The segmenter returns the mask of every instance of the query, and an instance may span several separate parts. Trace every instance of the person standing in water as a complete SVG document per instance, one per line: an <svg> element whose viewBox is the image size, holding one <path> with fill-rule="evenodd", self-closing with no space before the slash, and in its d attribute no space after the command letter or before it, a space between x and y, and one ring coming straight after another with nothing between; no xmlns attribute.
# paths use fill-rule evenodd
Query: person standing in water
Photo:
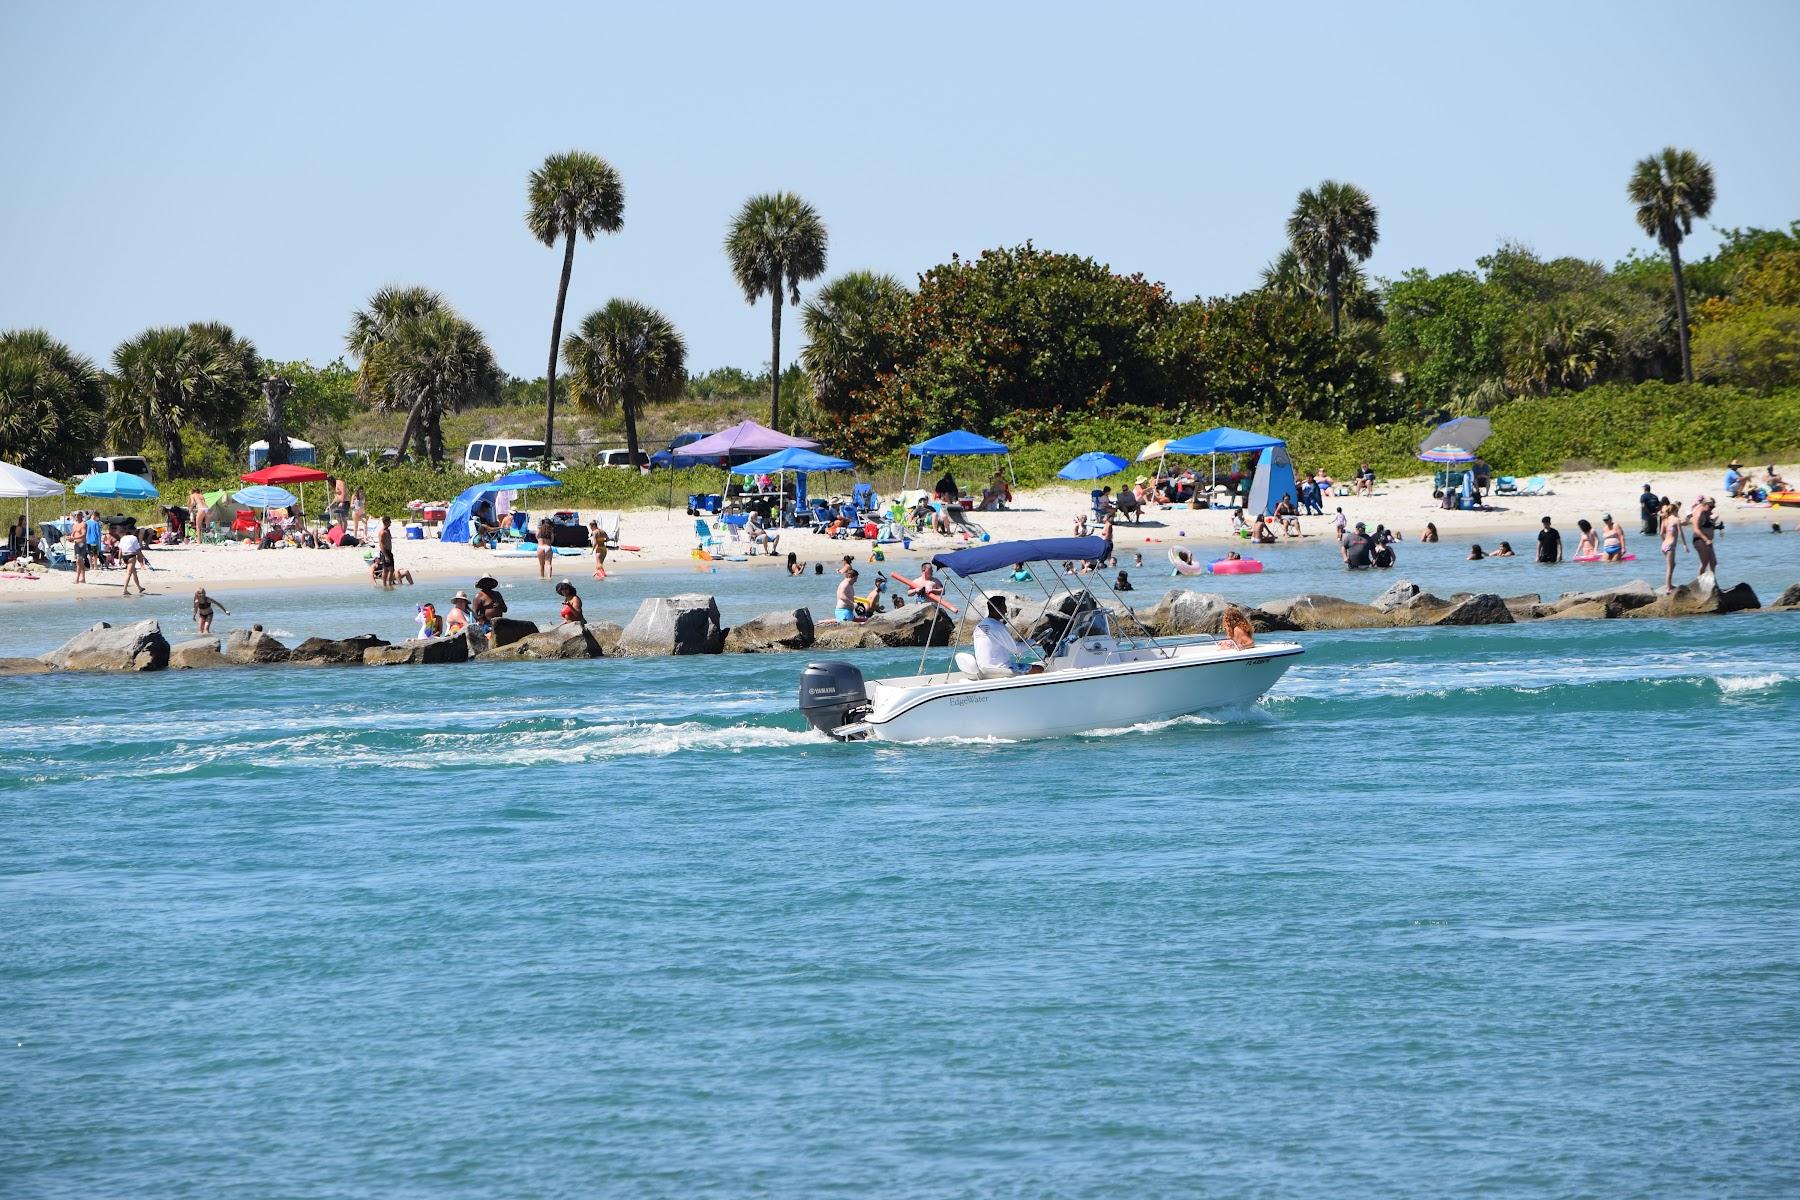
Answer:
<svg viewBox="0 0 1800 1200"><path fill-rule="evenodd" d="M1625 538L1621 527L1609 512L1604 516L1601 540L1601 551L1606 562L1621 562L1625 555Z"/></svg>
<svg viewBox="0 0 1800 1200"><path fill-rule="evenodd" d="M1551 564L1563 562L1563 545L1560 533L1554 528L1550 517L1546 515L1542 519L1542 527L1537 536L1537 561L1541 564Z"/></svg>
<svg viewBox="0 0 1800 1200"><path fill-rule="evenodd" d="M1660 519L1661 551L1665 560L1665 580L1663 591L1667 593L1674 590L1673 577L1678 549L1686 546L1686 536L1678 502L1672 501L1663 506Z"/></svg>
<svg viewBox="0 0 1800 1200"><path fill-rule="evenodd" d="M841 622L853 622L855 618L855 585L859 574L854 567L847 564L841 570L841 579L836 591L834 617Z"/></svg>
<svg viewBox="0 0 1800 1200"><path fill-rule="evenodd" d="M1651 484L1646 483L1639 497L1642 533L1647 537L1654 537L1658 533L1661 514L1662 502L1654 491Z"/></svg>
<svg viewBox="0 0 1800 1200"><path fill-rule="evenodd" d="M590 546L595 556L593 576L596 580L604 580L607 576L605 564L609 548L608 536L600 526L597 519L591 519L589 525Z"/></svg>
<svg viewBox="0 0 1800 1200"><path fill-rule="evenodd" d="M1599 558L1599 546L1597 534L1589 521L1585 518L1580 518L1577 523L1580 535L1575 557L1577 561L1589 558Z"/></svg>
<svg viewBox="0 0 1800 1200"><path fill-rule="evenodd" d="M1697 576L1715 573L1718 563L1716 552L1716 531L1723 526L1714 516L1714 502L1711 498L1701 497L1692 515L1692 544L1698 560Z"/></svg>
<svg viewBox="0 0 1800 1200"><path fill-rule="evenodd" d="M198 633L202 635L210 634L214 615L214 607L230 615L230 610L221 603L210 598L204 588L196 589L193 597L192 614L197 626Z"/></svg>

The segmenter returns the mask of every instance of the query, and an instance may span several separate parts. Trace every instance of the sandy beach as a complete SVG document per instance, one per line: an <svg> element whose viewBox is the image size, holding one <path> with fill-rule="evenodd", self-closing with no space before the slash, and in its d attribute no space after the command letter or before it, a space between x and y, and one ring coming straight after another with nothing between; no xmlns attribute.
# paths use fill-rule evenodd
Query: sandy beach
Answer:
<svg viewBox="0 0 1800 1200"><path fill-rule="evenodd" d="M1645 483L1689 508L1696 495L1716 493L1720 476L1711 470L1646 474L1600 470L1547 476L1549 495L1492 497L1488 510L1467 512L1437 508L1426 476L1382 482L1372 497L1327 497L1324 517L1305 517L1301 527L1306 538L1331 538L1331 516L1340 505L1349 521L1385 524L1411 542L1432 521L1446 540L1487 541L1510 537L1521 554L1531 552L1514 537L1535 530L1541 517L1551 515L1572 550L1578 517L1597 523L1612 512L1634 541L1638 535L1637 497ZM199 585L215 589L271 585L369 583L364 548L336 550L260 549L242 545L150 547L146 586L160 593ZM618 513L622 542L640 549L610 555L609 573L678 566L693 562L694 520L679 509L648 508ZM421 580L471 580L486 573L505 580L536 577L536 559L441 542L428 535L424 541L396 540L398 564ZM1057 486L1021 491L1006 511L969 514L997 540L1066 535L1089 504L1087 488ZM1228 511L1177 507L1148 509L1139 525L1119 525L1115 543L1122 553L1175 544L1236 544ZM114 592L123 578L121 571L91 571L87 584L76 586L72 571L39 571L35 580L0 571L0 602L39 601ZM809 531L788 530L778 546L782 556L792 549L806 562L852 553L865 557L872 547L866 542L831 542ZM1726 521L1795 519L1796 513L1724 503L1719 511ZM556 574L579 578L591 575L592 555L559 554ZM957 540L929 533L913 540L914 555L956 548ZM723 567L751 571L774 563L760 557ZM583 521L595 516L610 527L613 512L582 512ZM1128 471L1111 482L1128 485L1136 475Z"/></svg>

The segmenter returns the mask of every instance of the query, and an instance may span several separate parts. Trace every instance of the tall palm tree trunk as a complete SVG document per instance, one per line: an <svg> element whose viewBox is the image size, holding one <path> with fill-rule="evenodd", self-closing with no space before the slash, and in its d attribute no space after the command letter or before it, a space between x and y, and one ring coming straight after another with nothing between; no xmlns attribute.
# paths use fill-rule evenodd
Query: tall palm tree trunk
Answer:
<svg viewBox="0 0 1800 1200"><path fill-rule="evenodd" d="M621 406L625 427L630 466L635 470L638 465L638 452L639 442L636 418L636 401L628 396L622 399Z"/></svg>
<svg viewBox="0 0 1800 1200"><path fill-rule="evenodd" d="M557 363L566 298L572 271L576 232L572 227L568 233L553 320L553 326L547 370L546 430L544 440L546 463L554 458L554 426L556 403Z"/></svg>
<svg viewBox="0 0 1800 1200"><path fill-rule="evenodd" d="M185 474L185 456L179 428L171 425L164 433L166 467L167 475L171 478L179 478Z"/></svg>
<svg viewBox="0 0 1800 1200"><path fill-rule="evenodd" d="M1327 277L1327 287L1332 326L1333 338L1341 336L1340 312L1341 305L1340 284L1338 275L1335 271L1330 271Z"/></svg>
<svg viewBox="0 0 1800 1200"><path fill-rule="evenodd" d="M1674 283L1677 312L1680 355L1683 383L1693 383L1690 349L1690 336L1688 310L1685 295L1684 275L1677 243L1671 242L1669 246Z"/></svg>
<svg viewBox="0 0 1800 1200"><path fill-rule="evenodd" d="M421 441L420 424L425 402L423 397L419 397L409 409L407 420L398 444L397 451L400 458L405 459L410 443L418 436Z"/></svg>
<svg viewBox="0 0 1800 1200"><path fill-rule="evenodd" d="M771 354L771 404L770 429L779 429L781 367L780 358L782 291L783 282L781 272L777 269L772 275L770 284L772 301L771 320L772 349Z"/></svg>

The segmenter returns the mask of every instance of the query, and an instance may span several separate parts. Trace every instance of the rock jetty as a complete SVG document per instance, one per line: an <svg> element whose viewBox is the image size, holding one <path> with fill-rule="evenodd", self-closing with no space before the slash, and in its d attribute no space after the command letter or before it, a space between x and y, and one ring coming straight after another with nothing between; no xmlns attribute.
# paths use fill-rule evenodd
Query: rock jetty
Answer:
<svg viewBox="0 0 1800 1200"><path fill-rule="evenodd" d="M492 634L410 640L393 645L372 634L309 638L290 649L258 626L223 636L192 638L171 646L154 619L116 628L101 622L38 658L0 658L0 676L66 671L134 672L280 664L303 666L384 666L778 652L941 646L966 642L978 614L966 610L954 616L935 604L921 604L877 615L866 622L815 621L809 608L762 614L733 627L723 626L715 597L699 593L645 599L627 626L605 621L540 630L531 622L502 618ZM1489 626L1545 620L1651 619L1730 615L1764 607L1747 582L1722 589L1711 575L1662 594L1641 580L1597 590L1565 593L1550 602L1535 594L1506 597L1491 593L1436 596L1408 579L1396 582L1367 604L1329 595L1309 594L1269 600L1245 609L1257 633L1449 626ZM1228 601L1220 594L1174 589L1135 613L1137 622L1156 637L1217 634ZM1051 602L1007 595L1012 620L1037 634L1065 628L1074 610L1067 597ZM1800 612L1800 583L1785 589L1770 610Z"/></svg>

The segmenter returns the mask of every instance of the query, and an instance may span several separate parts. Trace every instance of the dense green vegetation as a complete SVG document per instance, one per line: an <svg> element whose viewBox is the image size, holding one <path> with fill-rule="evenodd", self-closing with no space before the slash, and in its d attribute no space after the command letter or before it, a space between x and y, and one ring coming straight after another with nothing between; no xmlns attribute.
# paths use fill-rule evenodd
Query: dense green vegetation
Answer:
<svg viewBox="0 0 1800 1200"><path fill-rule="evenodd" d="M273 431L306 438L369 490L380 511L460 490L460 446L479 437L554 435L558 392L574 402L558 453L573 464L563 496L571 503L627 505L712 485L714 474L650 478L580 466L621 441L653 452L682 430L709 430L763 414L865 464L878 483L897 483L904 444L961 425L1016 445L1021 483L1044 482L1074 452L1099 449L1128 454L1157 437L1227 422L1282 433L1300 464L1343 473L1366 459L1385 475L1418 472L1412 451L1428 425L1450 414L1488 414L1497 430L1483 454L1503 472L1541 472L1570 464L1656 468L1712 462L1727 454L1783 458L1800 448L1800 221L1785 230L1727 230L1713 255L1684 258L1683 242L1716 200L1712 170L1692 152L1670 149L1636 163L1622 198L1655 249L1610 266L1505 242L1467 268L1370 280L1361 267L1380 236L1375 202L1356 185L1329 180L1300 194L1259 287L1233 296L1180 299L1159 282L1027 242L932 266L914 284L860 270L827 281L804 308L802 362L777 374L723 368L689 376L683 338L671 317L625 299L609 302L560 335L575 241L622 228L623 184L604 160L581 152L553 156L530 178L526 225L541 242L564 252L552 332L564 373L540 379L503 377L482 334L428 287L383 288L350 317L346 363L271 362L220 323L150 329L119 346L105 372L40 331L0 332L0 458L66 477L98 451L147 453L171 494L184 495L189 476L213 487L241 473L246 443ZM751 198L728 225L726 263L748 301L771 300L771 361L780 362L781 313L826 266L826 230L818 213L791 192ZM409 461L389 471L367 470L345 452L394 447Z"/></svg>

